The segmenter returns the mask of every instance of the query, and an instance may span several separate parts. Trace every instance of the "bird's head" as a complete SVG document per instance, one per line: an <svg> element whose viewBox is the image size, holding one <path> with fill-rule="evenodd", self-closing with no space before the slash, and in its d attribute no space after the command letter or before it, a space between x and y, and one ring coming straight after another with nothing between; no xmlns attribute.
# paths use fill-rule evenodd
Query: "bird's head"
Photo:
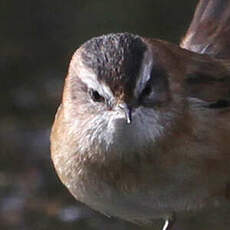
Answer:
<svg viewBox="0 0 230 230"><path fill-rule="evenodd" d="M165 127L169 127L180 115L185 105L181 83L182 75L184 71L179 59L175 58L174 53L159 41L149 41L139 36L127 33L121 33L119 34L111 34L94 38L86 42L77 50L72 59L66 81L64 92L63 103L64 117L71 124L70 129L78 136L84 145L93 145L95 149L95 143L102 143L108 148L111 144L120 145L124 142L124 148L135 142L142 146L152 142L164 132Z"/></svg>

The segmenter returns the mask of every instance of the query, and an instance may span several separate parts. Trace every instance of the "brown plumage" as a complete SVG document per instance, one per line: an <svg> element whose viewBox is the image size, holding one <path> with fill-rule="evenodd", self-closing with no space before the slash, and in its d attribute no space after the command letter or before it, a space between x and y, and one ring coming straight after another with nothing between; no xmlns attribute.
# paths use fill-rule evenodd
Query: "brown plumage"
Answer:
<svg viewBox="0 0 230 230"><path fill-rule="evenodd" d="M230 67L227 35L230 31L228 26L230 3L222 0L200 0L192 23L180 47L164 41L145 38L127 33L111 34L91 39L80 47L72 58L65 84L62 104L57 113L51 135L51 150L53 162L61 180L78 200L103 213L121 218L139 224L150 224L158 217L166 220L164 230L168 229L175 215L205 208L229 199L230 167L230 121ZM203 27L208 28L204 32Z"/></svg>

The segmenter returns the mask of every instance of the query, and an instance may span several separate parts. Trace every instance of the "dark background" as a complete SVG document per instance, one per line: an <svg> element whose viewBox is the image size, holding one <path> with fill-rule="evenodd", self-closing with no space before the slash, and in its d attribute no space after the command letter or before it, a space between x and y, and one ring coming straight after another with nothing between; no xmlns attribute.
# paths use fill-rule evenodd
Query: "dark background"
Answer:
<svg viewBox="0 0 230 230"><path fill-rule="evenodd" d="M74 200L57 178L50 159L49 146L49 134L56 110L60 102L64 79L67 71L69 61L74 51L85 41L94 36L114 32L132 32L143 36L160 38L178 43L184 34L191 20L196 0L116 0L112 1L104 0L23 0L19 1L13 0L0 0L0 74L1 78L0 91L0 163L0 230L43 230L47 229L64 230L74 229L95 230L107 229L114 230L133 230L141 228L116 219L104 217L91 211Z"/></svg>

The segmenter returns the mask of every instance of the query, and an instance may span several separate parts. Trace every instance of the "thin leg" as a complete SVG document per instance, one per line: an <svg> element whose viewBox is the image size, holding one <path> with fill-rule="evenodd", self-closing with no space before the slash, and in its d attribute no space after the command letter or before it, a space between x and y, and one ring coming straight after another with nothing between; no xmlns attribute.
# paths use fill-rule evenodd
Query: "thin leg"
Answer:
<svg viewBox="0 0 230 230"><path fill-rule="evenodd" d="M162 230L167 230L169 226L169 220L166 220L165 222Z"/></svg>
<svg viewBox="0 0 230 230"><path fill-rule="evenodd" d="M175 215L172 215L170 218L166 219L162 230L170 230L171 228L175 222Z"/></svg>

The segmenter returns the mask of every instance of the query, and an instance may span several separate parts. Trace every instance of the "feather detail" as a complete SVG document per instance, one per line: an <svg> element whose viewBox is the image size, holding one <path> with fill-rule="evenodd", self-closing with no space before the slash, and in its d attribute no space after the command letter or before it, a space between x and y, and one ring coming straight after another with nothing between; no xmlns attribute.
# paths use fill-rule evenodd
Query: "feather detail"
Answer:
<svg viewBox="0 0 230 230"><path fill-rule="evenodd" d="M230 7L230 1L226 0L200 0L196 8L192 22L187 32L180 45L183 48L199 53L203 54L207 54L213 57L222 58L230 58L230 13L229 15Z"/></svg>

